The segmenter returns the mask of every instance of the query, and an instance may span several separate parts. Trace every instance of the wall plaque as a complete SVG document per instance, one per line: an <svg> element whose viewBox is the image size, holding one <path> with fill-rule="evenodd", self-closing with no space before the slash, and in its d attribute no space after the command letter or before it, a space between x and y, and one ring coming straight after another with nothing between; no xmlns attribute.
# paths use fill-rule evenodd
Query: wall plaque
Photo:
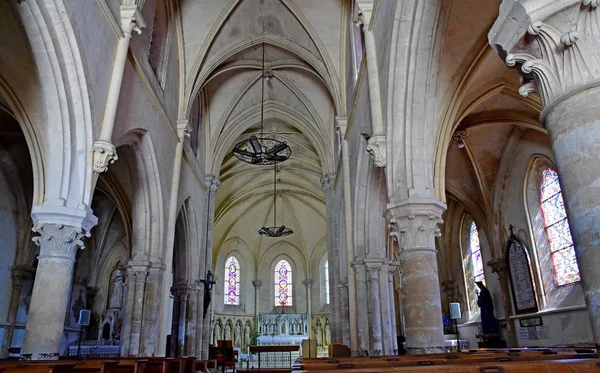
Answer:
<svg viewBox="0 0 600 373"><path fill-rule="evenodd" d="M516 314L538 312L537 299L533 282L529 257L529 253L524 245L517 237L513 235L508 242L507 253L507 263L509 271L513 298Z"/></svg>

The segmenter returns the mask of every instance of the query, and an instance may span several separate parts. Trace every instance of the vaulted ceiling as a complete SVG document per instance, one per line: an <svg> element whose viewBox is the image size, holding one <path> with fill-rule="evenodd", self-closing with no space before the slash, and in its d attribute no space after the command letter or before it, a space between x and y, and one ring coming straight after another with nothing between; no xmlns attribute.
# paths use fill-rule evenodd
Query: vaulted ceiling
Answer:
<svg viewBox="0 0 600 373"><path fill-rule="evenodd" d="M206 173L218 176L221 182L216 201L214 255L215 261L221 249L233 242L238 249L247 249L257 264L269 249L285 240L288 250L294 250L308 263L315 254L323 252L326 232L324 195L319 181L322 174L333 172L334 117L344 108L341 72L345 70L342 45L346 42L341 31L344 27L345 2L340 0L185 0L182 5L186 86L185 91L189 106L180 109L187 113L196 97L201 97L203 130L207 140ZM273 166L258 166L245 164L232 155L233 146L238 142L260 132L262 71L263 56L270 79L264 83L264 133L288 143L293 153L289 160L278 165L277 225L284 224L294 230L294 235L280 239L264 238L256 232L264 225L273 226Z"/></svg>

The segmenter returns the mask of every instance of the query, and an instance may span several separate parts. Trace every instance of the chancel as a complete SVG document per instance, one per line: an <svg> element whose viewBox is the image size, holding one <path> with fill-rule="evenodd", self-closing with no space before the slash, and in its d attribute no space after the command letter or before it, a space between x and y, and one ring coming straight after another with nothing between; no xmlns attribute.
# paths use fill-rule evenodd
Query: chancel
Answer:
<svg viewBox="0 0 600 373"><path fill-rule="evenodd" d="M37 370L42 359L55 371L133 369L138 373L160 369L189 373L211 369L272 369L316 371L371 368L397 370L414 365L457 365L456 371L545 371L541 364L581 368L597 359L600 327L600 1L585 0L0 0L0 371ZM78 323L83 310L90 310L89 326Z"/></svg>

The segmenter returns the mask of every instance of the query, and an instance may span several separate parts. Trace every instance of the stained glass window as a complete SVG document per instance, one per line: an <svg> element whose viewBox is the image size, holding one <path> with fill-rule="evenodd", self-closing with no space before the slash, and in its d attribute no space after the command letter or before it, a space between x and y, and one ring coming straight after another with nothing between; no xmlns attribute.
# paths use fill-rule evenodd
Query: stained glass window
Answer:
<svg viewBox="0 0 600 373"><path fill-rule="evenodd" d="M483 262L481 251L479 234L475 222L472 222L470 227L469 240L469 250L471 258L472 271L474 280L474 282L482 281L485 285L485 278Z"/></svg>
<svg viewBox="0 0 600 373"><path fill-rule="evenodd" d="M579 269L576 260L574 247L563 199L559 180L557 172L550 168L543 170L540 192L540 199L541 207L546 233L549 243L554 269L556 286L568 285L580 281Z"/></svg>
<svg viewBox="0 0 600 373"><path fill-rule="evenodd" d="M224 305L240 305L240 296L239 292L240 288L240 274L241 276L240 266L238 260L234 256L230 256L227 260L225 265L224 288Z"/></svg>
<svg viewBox="0 0 600 373"><path fill-rule="evenodd" d="M280 260L275 267L274 276L274 284L275 306L292 306L292 270L290 264L285 260Z"/></svg>
<svg viewBox="0 0 600 373"><path fill-rule="evenodd" d="M329 290L330 292L329 285L329 278L328 265L328 261L325 261L324 270L324 277L325 297L325 303L328 304L330 303L330 295Z"/></svg>

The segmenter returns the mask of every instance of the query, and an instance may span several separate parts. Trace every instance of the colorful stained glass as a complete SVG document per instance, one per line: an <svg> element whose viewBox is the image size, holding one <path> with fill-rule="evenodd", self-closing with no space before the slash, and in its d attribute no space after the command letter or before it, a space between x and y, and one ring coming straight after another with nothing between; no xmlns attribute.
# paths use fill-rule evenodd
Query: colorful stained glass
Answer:
<svg viewBox="0 0 600 373"><path fill-rule="evenodd" d="M225 265L225 269L224 300L224 305L240 305L240 297L239 293L240 285L240 268L238 260L234 256L230 256L227 260Z"/></svg>
<svg viewBox="0 0 600 373"><path fill-rule="evenodd" d="M559 180L557 172L551 168L547 168L542 175L540 191L540 200L545 229L548 239L554 267L556 286L568 285L580 281L579 269L576 261L574 247L563 199Z"/></svg>
<svg viewBox="0 0 600 373"><path fill-rule="evenodd" d="M470 228L469 241L469 250L471 257L472 271L475 283L480 281L485 284L485 279L484 268L480 245L480 240L477 227L473 221Z"/></svg>
<svg viewBox="0 0 600 373"><path fill-rule="evenodd" d="M329 280L328 261L325 261L324 270L324 277L325 297L325 302L326 304L330 304Z"/></svg>
<svg viewBox="0 0 600 373"><path fill-rule="evenodd" d="M292 306L292 270L290 264L285 260L280 260L275 267L274 276L274 284L275 306Z"/></svg>

